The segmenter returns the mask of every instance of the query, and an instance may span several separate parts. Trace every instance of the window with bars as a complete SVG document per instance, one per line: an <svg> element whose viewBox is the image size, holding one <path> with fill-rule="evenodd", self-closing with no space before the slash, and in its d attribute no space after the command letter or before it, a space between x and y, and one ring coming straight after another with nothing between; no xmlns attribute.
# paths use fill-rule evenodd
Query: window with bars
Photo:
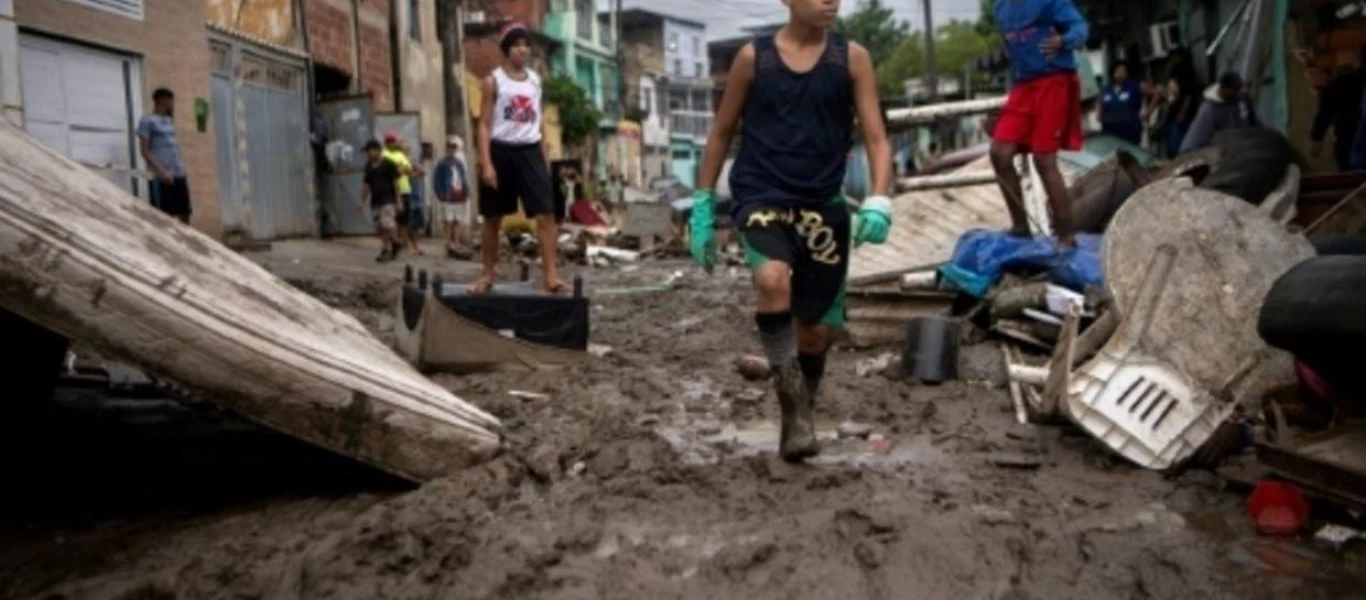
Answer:
<svg viewBox="0 0 1366 600"><path fill-rule="evenodd" d="M71 3L80 5L138 20L144 20L144 0L64 0Z"/></svg>

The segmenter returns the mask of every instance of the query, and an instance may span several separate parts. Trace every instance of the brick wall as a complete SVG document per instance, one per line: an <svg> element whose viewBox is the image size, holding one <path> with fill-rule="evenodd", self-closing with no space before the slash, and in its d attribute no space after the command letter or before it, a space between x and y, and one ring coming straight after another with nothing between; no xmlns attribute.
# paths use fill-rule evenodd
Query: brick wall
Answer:
<svg viewBox="0 0 1366 600"><path fill-rule="evenodd" d="M363 92L372 93L373 109L378 112L393 111L392 76L391 42L388 29L361 25L359 38L361 50L361 87ZM365 0L369 2L388 0Z"/></svg>
<svg viewBox="0 0 1366 600"><path fill-rule="evenodd" d="M24 0L14 3L16 21L20 27L33 31L79 40L140 56L142 60L142 106L149 111L151 91L159 87L171 88L177 95L177 135L183 150L194 207L192 226L216 238L222 234L221 215L217 193L215 134L211 126L201 133L196 127L192 103L198 98L209 99L210 72L205 3L182 0L145 0L145 20L139 21L60 0Z"/></svg>
<svg viewBox="0 0 1366 600"><path fill-rule="evenodd" d="M465 67L468 72L476 77L481 79L490 75L499 64L502 58L496 35L488 35L476 37L465 37L463 41L463 49L465 61Z"/></svg>
<svg viewBox="0 0 1366 600"><path fill-rule="evenodd" d="M546 0L466 0L466 12L483 11L489 21L494 21L502 19L517 21L525 24L534 29L539 30L543 28L543 20L546 13Z"/></svg>
<svg viewBox="0 0 1366 600"><path fill-rule="evenodd" d="M321 0L306 0L305 9L311 54L315 61L353 76L351 39L352 33L350 12L336 7Z"/></svg>
<svg viewBox="0 0 1366 600"><path fill-rule="evenodd" d="M372 93L375 111L394 111L392 88L393 80L392 46L389 33L389 25L391 0L361 0L359 17L360 67L361 74L360 91ZM352 35L357 32L349 0L304 0L311 54L315 61L355 77Z"/></svg>

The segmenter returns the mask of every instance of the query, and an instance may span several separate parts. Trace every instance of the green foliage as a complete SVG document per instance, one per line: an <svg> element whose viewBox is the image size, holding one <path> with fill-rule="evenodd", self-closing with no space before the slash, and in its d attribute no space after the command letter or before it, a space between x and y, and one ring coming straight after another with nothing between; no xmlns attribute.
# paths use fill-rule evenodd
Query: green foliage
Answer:
<svg viewBox="0 0 1366 600"><path fill-rule="evenodd" d="M598 128L603 116L586 92L569 77L562 75L554 75L545 80L543 90L544 101L556 105L559 111L563 142L568 145L577 145L590 137Z"/></svg>
<svg viewBox="0 0 1366 600"><path fill-rule="evenodd" d="M884 96L899 97L904 96L904 83L907 79L918 76L924 72L924 55L925 43L922 31L915 31L900 43L886 60L876 63L876 77L880 94Z"/></svg>
<svg viewBox="0 0 1366 600"><path fill-rule="evenodd" d="M837 18L833 29L838 33L853 41L857 42L868 50L875 65L879 64L888 59L910 34L910 26L905 20L896 20L894 10L884 5L882 0L859 0L856 11L847 17Z"/></svg>
<svg viewBox="0 0 1366 600"><path fill-rule="evenodd" d="M936 28L936 55L940 77L961 77L964 70L971 62L993 50L1000 41L993 35L983 36L973 22L955 20ZM923 76L925 72L925 45L922 33L918 31L905 38L887 60L877 65L877 77L880 94L899 96L904 94L904 80Z"/></svg>
<svg viewBox="0 0 1366 600"><path fill-rule="evenodd" d="M999 30L995 18L994 10L995 4L995 0L980 0L980 14L978 19L974 26L978 34L985 37L992 37L999 34Z"/></svg>

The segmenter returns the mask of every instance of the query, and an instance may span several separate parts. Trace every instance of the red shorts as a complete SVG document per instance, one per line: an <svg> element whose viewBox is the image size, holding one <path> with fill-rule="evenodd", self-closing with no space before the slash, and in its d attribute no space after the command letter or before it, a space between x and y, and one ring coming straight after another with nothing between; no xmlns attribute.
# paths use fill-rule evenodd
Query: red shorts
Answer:
<svg viewBox="0 0 1366 600"><path fill-rule="evenodd" d="M1024 82L1011 89L993 134L994 141L1022 146L1025 151L1032 154L1051 154L1063 150L1080 150L1083 143L1080 81L1074 72L1059 72Z"/></svg>

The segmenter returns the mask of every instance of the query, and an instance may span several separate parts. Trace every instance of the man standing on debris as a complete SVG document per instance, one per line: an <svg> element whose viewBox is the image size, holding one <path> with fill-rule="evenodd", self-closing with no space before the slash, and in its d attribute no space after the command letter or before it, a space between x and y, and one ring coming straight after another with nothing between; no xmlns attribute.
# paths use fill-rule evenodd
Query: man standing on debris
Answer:
<svg viewBox="0 0 1366 600"><path fill-rule="evenodd" d="M166 214L188 224L192 211L186 171L174 125L174 92L165 88L157 88L153 94L153 112L140 119L137 131L141 155L156 177L148 184L151 204Z"/></svg>
<svg viewBox="0 0 1366 600"><path fill-rule="evenodd" d="M690 250L694 259L709 272L716 264L713 187L722 169L737 123L743 119L740 151L732 166L730 186L736 201L735 218L757 290L756 325L771 367L782 412L780 456L796 462L819 452L811 413L825 368L830 327L843 325L844 295L851 245L885 242L891 222L891 203L886 195L891 185L892 157L880 108L872 59L866 49L830 31L839 9L839 0L787 0L790 21L775 34L758 37L741 49L729 74L722 103L709 136L690 222ZM856 218L851 219L841 192L857 116L870 160L874 195L864 200Z"/></svg>
<svg viewBox="0 0 1366 600"><path fill-rule="evenodd" d="M1319 107L1314 120L1311 135L1312 143L1311 154L1316 157L1322 154L1324 139L1329 129L1333 130L1336 139L1333 151L1339 171L1352 171L1351 161L1352 147L1362 115L1363 95L1366 91L1366 45L1359 49L1355 64L1341 64L1341 72L1325 86L1319 95Z"/></svg>
<svg viewBox="0 0 1366 600"><path fill-rule="evenodd" d="M1083 46L1089 35L1088 24L1071 0L996 0L994 13L1010 56L1012 87L994 130L990 153L993 166L1012 221L1010 234L1027 238L1031 231L1020 179L1014 164L1016 155L1031 154L1049 201L1054 232L1061 247L1075 247L1074 233L1067 187L1057 161L1057 152L1061 150L1079 150L1082 145L1081 89L1074 52Z"/></svg>
<svg viewBox="0 0 1366 600"><path fill-rule="evenodd" d="M385 133L383 154L385 158L394 163L400 173L396 183L399 200L394 252L395 257L404 245L408 245L415 254L422 255L416 236L412 231L413 223L420 223L421 216L420 207L415 206L411 183L411 176L420 175L419 170L413 166L403 142L399 138L397 132L391 130Z"/></svg>
<svg viewBox="0 0 1366 600"><path fill-rule="evenodd" d="M1206 147L1213 141L1215 134L1222 131L1259 126L1259 121L1250 99L1243 93L1244 87L1243 79L1238 73L1229 71L1220 76L1218 84L1206 92L1206 97L1199 110L1181 147L1181 154Z"/></svg>
<svg viewBox="0 0 1366 600"><path fill-rule="evenodd" d="M542 88L538 75L527 66L531 51L530 34L522 24L514 23L504 27L500 40L500 49L504 56L501 66L483 81L484 98L480 128L481 179L492 193L480 195L480 212L483 217L482 244L483 273L471 288L471 293L486 293L494 287L499 250L499 235L503 217L517 213L519 198L524 215L535 220L544 272L544 290L553 294L567 293L571 288L560 278L558 263L558 237L545 137L542 131Z"/></svg>
<svg viewBox="0 0 1366 600"><path fill-rule="evenodd" d="M433 175L433 189L442 209L442 218L447 255L454 258L460 253L463 240L459 233L461 213L465 211L467 199L468 181L464 158L463 140L457 136L451 136L447 142L446 148L447 154L436 165Z"/></svg>
<svg viewBox="0 0 1366 600"><path fill-rule="evenodd" d="M382 246L377 262L389 262L395 257L400 243L397 239L398 197L397 184L399 180L400 168L391 160L385 156L381 144L372 140L365 147L367 158L358 205L360 211L373 217ZM368 207L366 201L368 195L369 201Z"/></svg>

